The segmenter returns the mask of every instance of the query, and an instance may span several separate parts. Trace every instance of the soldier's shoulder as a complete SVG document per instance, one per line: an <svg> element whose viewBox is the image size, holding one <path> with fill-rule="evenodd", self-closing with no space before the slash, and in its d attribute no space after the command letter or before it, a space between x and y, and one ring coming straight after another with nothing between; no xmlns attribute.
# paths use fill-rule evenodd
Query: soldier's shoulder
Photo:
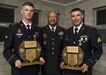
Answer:
<svg viewBox="0 0 106 75"><path fill-rule="evenodd" d="M72 27L71 27L66 30L67 32L72 30Z"/></svg>
<svg viewBox="0 0 106 75"><path fill-rule="evenodd" d="M63 31L65 31L67 30L63 27L59 26L57 27Z"/></svg>
<svg viewBox="0 0 106 75"><path fill-rule="evenodd" d="M17 27L19 23L17 22L9 24L9 27Z"/></svg>
<svg viewBox="0 0 106 75"><path fill-rule="evenodd" d="M46 25L47 26L43 26L42 29L45 30L50 28Z"/></svg>
<svg viewBox="0 0 106 75"><path fill-rule="evenodd" d="M65 28L61 26L57 26L60 27L58 28L65 29Z"/></svg>
<svg viewBox="0 0 106 75"><path fill-rule="evenodd" d="M68 27L65 31L65 35L71 34L70 33L72 29L71 26L69 29Z"/></svg>
<svg viewBox="0 0 106 75"><path fill-rule="evenodd" d="M37 25L33 26L36 28L34 29L41 29L42 27Z"/></svg>
<svg viewBox="0 0 106 75"><path fill-rule="evenodd" d="M87 28L95 29L95 27L90 25L86 25Z"/></svg>
<svg viewBox="0 0 106 75"><path fill-rule="evenodd" d="M97 32L97 28L95 28L95 27L90 25L86 25L88 31L93 32Z"/></svg>

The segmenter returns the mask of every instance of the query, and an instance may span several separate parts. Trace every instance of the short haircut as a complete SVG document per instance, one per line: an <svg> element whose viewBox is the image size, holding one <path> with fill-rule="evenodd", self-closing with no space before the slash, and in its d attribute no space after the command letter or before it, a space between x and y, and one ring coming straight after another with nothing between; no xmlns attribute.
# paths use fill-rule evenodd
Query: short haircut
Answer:
<svg viewBox="0 0 106 75"><path fill-rule="evenodd" d="M57 16L57 12L54 10L48 12L48 17L50 13L55 13Z"/></svg>
<svg viewBox="0 0 106 75"><path fill-rule="evenodd" d="M26 5L28 5L34 8L34 5L30 2L26 2L22 4L22 7Z"/></svg>
<svg viewBox="0 0 106 75"><path fill-rule="evenodd" d="M83 11L79 8L74 8L69 12L71 13L75 11L80 11L83 15Z"/></svg>

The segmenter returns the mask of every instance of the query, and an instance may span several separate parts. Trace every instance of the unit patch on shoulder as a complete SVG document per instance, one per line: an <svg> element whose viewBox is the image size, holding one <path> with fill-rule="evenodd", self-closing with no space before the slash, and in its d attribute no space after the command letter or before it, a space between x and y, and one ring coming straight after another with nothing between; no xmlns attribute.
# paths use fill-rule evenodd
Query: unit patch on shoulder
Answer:
<svg viewBox="0 0 106 75"><path fill-rule="evenodd" d="M97 41L99 42L97 43L101 42L101 38L99 36Z"/></svg>

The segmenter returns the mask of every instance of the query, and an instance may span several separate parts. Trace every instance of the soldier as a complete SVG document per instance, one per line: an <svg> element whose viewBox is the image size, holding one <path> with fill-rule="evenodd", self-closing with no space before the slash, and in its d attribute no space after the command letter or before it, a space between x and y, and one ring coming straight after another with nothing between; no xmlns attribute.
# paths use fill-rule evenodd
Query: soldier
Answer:
<svg viewBox="0 0 106 75"><path fill-rule="evenodd" d="M64 69L64 75L92 75L92 69L93 65L97 62L100 57L102 53L103 52L101 39L97 32L96 28L95 28L91 26L85 25L83 21L84 17L83 11L82 10L78 8L73 8L75 9L72 9L70 13L71 17L71 18L73 25L72 27L68 29L64 35L64 47L67 46L80 46L84 53L84 58L82 64L79 66L81 66L81 70L83 71L72 70ZM66 63L62 62L61 65L61 67Z"/></svg>
<svg viewBox="0 0 106 75"><path fill-rule="evenodd" d="M54 11L50 11L48 14L48 25L42 28L42 56L40 58L41 61L45 63L44 64L42 68L42 71L43 75L57 75L61 74L59 64L60 66L61 55L63 47L62 49L62 43L64 31L65 29L57 25L57 18L58 16L56 12Z"/></svg>
<svg viewBox="0 0 106 75"><path fill-rule="evenodd" d="M23 3L21 11L22 16L22 20L18 23L15 24L11 26L9 26L5 41L4 46L4 50L3 54L6 59L11 66L11 69L12 75L38 75L38 71L39 67L38 65L29 66L21 67L22 60L20 58L19 51L19 47L23 40L32 40L36 37L33 36L35 36L35 32L38 32L39 34L39 27L36 27L31 21L32 17L34 13L34 5L30 2L27 2ZM39 39L38 37L37 40Z"/></svg>

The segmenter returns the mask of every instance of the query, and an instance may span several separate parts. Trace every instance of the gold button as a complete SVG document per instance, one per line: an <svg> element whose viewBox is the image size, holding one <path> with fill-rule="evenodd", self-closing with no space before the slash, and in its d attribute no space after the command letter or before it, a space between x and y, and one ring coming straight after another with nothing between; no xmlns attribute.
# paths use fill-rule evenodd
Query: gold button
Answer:
<svg viewBox="0 0 106 75"><path fill-rule="evenodd" d="M51 39L54 40L54 38Z"/></svg>
<svg viewBox="0 0 106 75"><path fill-rule="evenodd" d="M54 45L54 43L51 44Z"/></svg>
<svg viewBox="0 0 106 75"><path fill-rule="evenodd" d="M74 42L73 42L74 44L76 43Z"/></svg>
<svg viewBox="0 0 106 75"><path fill-rule="evenodd" d="M54 52L51 53L54 54Z"/></svg>
<svg viewBox="0 0 106 75"><path fill-rule="evenodd" d="M54 50L54 48L51 49Z"/></svg>

